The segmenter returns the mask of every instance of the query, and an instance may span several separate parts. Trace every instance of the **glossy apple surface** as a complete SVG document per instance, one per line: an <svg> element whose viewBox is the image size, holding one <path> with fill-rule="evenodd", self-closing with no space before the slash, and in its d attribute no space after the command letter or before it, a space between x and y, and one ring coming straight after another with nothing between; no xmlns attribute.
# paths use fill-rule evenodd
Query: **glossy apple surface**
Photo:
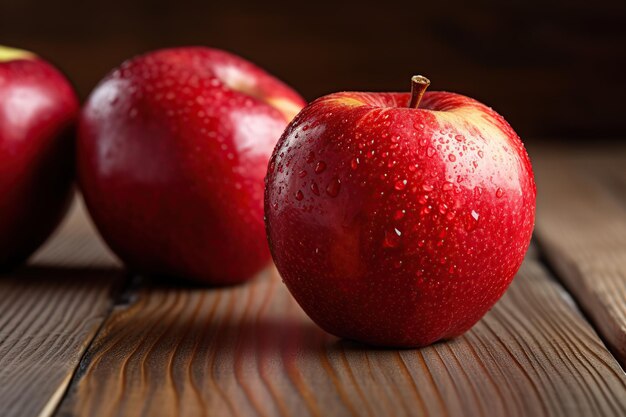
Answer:
<svg viewBox="0 0 626 417"><path fill-rule="evenodd" d="M177 276L213 284L231 284L249 279L270 260L263 224L263 180L272 150L288 122L305 103L292 89L246 60L219 50L197 47L157 50L127 61L101 81L89 98L83 110L79 125L78 154L78 173L80 185L90 212L100 232L113 251L130 267L139 272Z"/></svg>
<svg viewBox="0 0 626 417"><path fill-rule="evenodd" d="M481 103L456 93L426 92L418 108L409 107L410 93L338 93L322 97L305 108L289 125L276 147L268 169L265 203L267 233L274 261L289 290L307 313L321 327L335 335L375 345L415 347L458 336L475 324L501 297L521 265L531 237L535 210L535 186L530 161L518 136L502 117Z"/></svg>
<svg viewBox="0 0 626 417"><path fill-rule="evenodd" d="M74 170L73 129L78 110L78 103L74 90L64 76L51 65L30 52L0 46L0 268L5 269L20 263L42 244L58 224L67 208L71 194Z"/></svg>

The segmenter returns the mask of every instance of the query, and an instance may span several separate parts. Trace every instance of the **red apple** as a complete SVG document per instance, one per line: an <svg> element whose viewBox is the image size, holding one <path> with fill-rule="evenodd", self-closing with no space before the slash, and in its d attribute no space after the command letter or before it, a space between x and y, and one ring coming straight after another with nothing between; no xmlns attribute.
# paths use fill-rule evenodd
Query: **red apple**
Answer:
<svg viewBox="0 0 626 417"><path fill-rule="evenodd" d="M423 77L414 77L414 94L341 92L322 97L305 108L289 125L273 152L266 181L265 213L270 248L277 267L291 293L314 321L331 334L375 345L415 347L458 336L475 324L501 297L521 265L531 237L535 210L535 186L530 161L518 136L502 117L490 108L470 98L448 92L423 93L429 82Z"/></svg>
<svg viewBox="0 0 626 417"><path fill-rule="evenodd" d="M116 254L131 268L139 272L178 276L214 284L230 284L247 280L270 260L263 223L263 181L271 151L287 124L305 103L299 95L283 83L248 61L223 51L199 47L187 47L156 51L127 61L101 81L86 102L79 124L78 152L78 178L90 213L104 239Z"/></svg>
<svg viewBox="0 0 626 417"><path fill-rule="evenodd" d="M73 128L78 110L78 100L72 87L64 76L46 61L29 52L0 46L0 268L9 268L23 261L42 244L58 224L66 210L71 196L74 169L73 162Z"/></svg>

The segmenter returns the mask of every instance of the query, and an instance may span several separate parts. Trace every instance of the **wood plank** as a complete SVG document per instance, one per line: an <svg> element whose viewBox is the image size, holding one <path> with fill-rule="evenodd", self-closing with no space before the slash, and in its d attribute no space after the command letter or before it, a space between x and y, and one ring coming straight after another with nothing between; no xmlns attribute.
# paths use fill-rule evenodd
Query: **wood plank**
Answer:
<svg viewBox="0 0 626 417"><path fill-rule="evenodd" d="M539 153L534 161L538 182L538 211L536 233L550 263L587 314L623 365L626 365L626 146L548 153Z"/></svg>
<svg viewBox="0 0 626 417"><path fill-rule="evenodd" d="M18 416L48 416L53 413L62 397L85 350L109 312L113 304L112 293L121 283L121 272L116 261L100 246L80 204L75 204L69 217L57 234L33 259L30 265L19 270L0 276L0 413L3 417Z"/></svg>
<svg viewBox="0 0 626 417"><path fill-rule="evenodd" d="M620 416L626 415L626 376L589 324L585 321L563 289L551 279L537 261L529 257L509 291L490 313L465 336L419 350L396 350L374 349L327 335L310 321L289 295L274 268L264 272L252 283L234 288L208 289L150 283L141 288L133 305L115 310L94 342L57 415L62 417L77 416L410 416Z"/></svg>

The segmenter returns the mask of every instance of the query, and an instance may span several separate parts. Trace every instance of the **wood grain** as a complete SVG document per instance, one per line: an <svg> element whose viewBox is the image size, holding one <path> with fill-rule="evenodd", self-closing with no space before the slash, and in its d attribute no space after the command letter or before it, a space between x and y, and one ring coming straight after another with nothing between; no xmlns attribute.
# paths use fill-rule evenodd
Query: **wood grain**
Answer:
<svg viewBox="0 0 626 417"><path fill-rule="evenodd" d="M0 276L0 415L4 417L17 416L47 416L52 414L62 398L82 355L112 307L112 293L122 280L120 270L110 269L117 264L98 244L80 206L75 204L70 218L51 242L46 245L28 266L17 271Z"/></svg>
<svg viewBox="0 0 626 417"><path fill-rule="evenodd" d="M529 257L509 291L490 313L464 337L419 350L391 350L373 349L328 335L313 324L293 301L274 269L265 270L253 283L235 288L211 289L172 286L162 283L148 283L138 292L135 304L117 309L103 327L86 356L82 366L57 416L416 416L622 416L626 414L626 375L560 286L550 279L537 261Z"/></svg>
<svg viewBox="0 0 626 417"><path fill-rule="evenodd" d="M626 364L626 147L617 147L548 153L540 153L534 164L538 180L538 211L536 231L549 262L553 265L566 286L584 309L623 365Z"/></svg>

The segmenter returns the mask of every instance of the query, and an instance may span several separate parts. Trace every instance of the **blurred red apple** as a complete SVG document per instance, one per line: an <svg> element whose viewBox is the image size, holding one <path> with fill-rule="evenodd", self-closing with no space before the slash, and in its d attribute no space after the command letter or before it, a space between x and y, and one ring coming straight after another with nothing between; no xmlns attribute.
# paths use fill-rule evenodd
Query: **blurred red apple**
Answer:
<svg viewBox="0 0 626 417"><path fill-rule="evenodd" d="M535 187L530 161L520 139L506 121L492 109L468 97L441 91L423 94L428 80L415 76L413 94L389 93L338 93L322 97L305 108L290 124L274 150L267 175L265 205L267 233L274 261L289 290L312 319L331 334L375 345L407 347L423 346L462 334L480 319L504 293L521 264L529 244L534 223Z"/></svg>
<svg viewBox="0 0 626 417"><path fill-rule="evenodd" d="M74 169L73 160L73 128L78 110L78 102L74 90L65 77L50 64L30 52L0 46L0 268L9 268L23 261L42 244L58 224L66 210L71 196Z"/></svg>
<svg viewBox="0 0 626 417"><path fill-rule="evenodd" d="M156 51L127 61L101 81L89 98L80 117L78 145L78 178L89 210L100 232L113 251L131 268L139 272L178 276L213 284L231 284L249 279L270 260L263 223L263 181L271 151L287 124L305 103L296 92L252 63L223 51L199 47L188 47Z"/></svg>

